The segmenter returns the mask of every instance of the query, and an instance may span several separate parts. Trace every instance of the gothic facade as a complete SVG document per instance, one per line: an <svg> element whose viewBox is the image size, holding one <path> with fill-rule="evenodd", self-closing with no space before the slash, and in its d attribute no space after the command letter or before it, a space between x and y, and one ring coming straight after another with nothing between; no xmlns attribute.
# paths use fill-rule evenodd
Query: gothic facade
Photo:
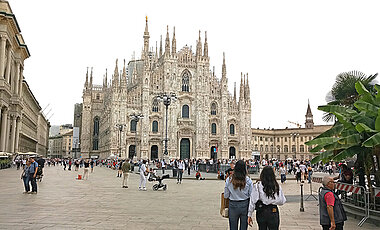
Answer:
<svg viewBox="0 0 380 230"><path fill-rule="evenodd" d="M136 157L146 159L163 158L165 131L165 106L156 97L164 93L174 93L177 98L168 108L168 158L250 158L252 149L251 134L251 109L250 90L248 82L248 74L241 76L239 97L237 97L235 84L233 96L228 90L228 81L224 53L223 55L222 76L216 77L215 70L211 71L206 32L203 45L200 32L196 45L195 54L191 47L185 46L177 52L175 33L175 27L171 40L167 31L164 47L161 37L160 47L155 50L149 46L149 40L148 21L146 20L141 58L137 60L133 59L119 69L119 64L117 59L110 82L106 73L103 77L103 85L97 85L93 84L93 70L87 71L83 94L83 100L80 149L84 157L95 156L105 158L111 155L117 155L124 158ZM130 114L142 114L143 118L137 121L131 118Z"/></svg>

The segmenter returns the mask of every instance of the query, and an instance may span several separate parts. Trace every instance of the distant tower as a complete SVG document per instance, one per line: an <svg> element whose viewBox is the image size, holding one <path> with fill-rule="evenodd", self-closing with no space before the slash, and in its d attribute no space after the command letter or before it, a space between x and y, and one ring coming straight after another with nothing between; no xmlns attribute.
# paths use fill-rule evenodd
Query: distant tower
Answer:
<svg viewBox="0 0 380 230"><path fill-rule="evenodd" d="M309 100L308 103L307 112L305 116L306 118L305 124L305 128L310 129L312 129L314 127L313 116L311 110Z"/></svg>

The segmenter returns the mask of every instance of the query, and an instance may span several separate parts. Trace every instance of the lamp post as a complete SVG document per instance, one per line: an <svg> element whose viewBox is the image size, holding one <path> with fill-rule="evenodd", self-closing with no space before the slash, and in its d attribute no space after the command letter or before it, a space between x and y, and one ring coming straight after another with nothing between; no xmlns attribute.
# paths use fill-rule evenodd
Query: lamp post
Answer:
<svg viewBox="0 0 380 230"><path fill-rule="evenodd" d="M123 126L124 128L125 124L116 124L116 128L118 128L119 132L119 152L118 156L121 157L121 135L123 130Z"/></svg>
<svg viewBox="0 0 380 230"><path fill-rule="evenodd" d="M133 156L131 158L133 159L134 156L137 156L137 127L138 121L144 117L143 114L139 113L139 114L134 113L129 115L131 120L136 122L135 133L135 150Z"/></svg>
<svg viewBox="0 0 380 230"><path fill-rule="evenodd" d="M160 101L162 101L166 108L166 123L165 136L165 140L164 138L165 144L164 155L168 155L167 147L168 139L167 135L168 129L168 108L172 101L175 101L177 98L175 94L173 93L164 93L162 94L157 96L157 99Z"/></svg>
<svg viewBox="0 0 380 230"><path fill-rule="evenodd" d="M292 141L296 142L295 143L296 149L294 153L295 154L296 154L298 145L298 136L301 134L297 133L290 133L290 136L294 139ZM296 139L297 137L297 141ZM295 158L297 158L296 156Z"/></svg>

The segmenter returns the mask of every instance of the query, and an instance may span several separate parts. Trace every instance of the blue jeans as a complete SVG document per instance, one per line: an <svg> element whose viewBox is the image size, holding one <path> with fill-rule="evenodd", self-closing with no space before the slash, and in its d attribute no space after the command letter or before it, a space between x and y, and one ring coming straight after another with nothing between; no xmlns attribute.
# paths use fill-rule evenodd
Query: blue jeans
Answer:
<svg viewBox="0 0 380 230"><path fill-rule="evenodd" d="M30 190L29 180L29 176L27 175L23 177L23 181L25 189L25 192L29 192Z"/></svg>
<svg viewBox="0 0 380 230"><path fill-rule="evenodd" d="M229 203L229 210L228 208L229 216L229 220L230 230L238 230L238 223L240 219L240 230L246 230L248 226L248 213L249 199L246 200L242 201L236 201L230 200Z"/></svg>
<svg viewBox="0 0 380 230"><path fill-rule="evenodd" d="M29 174L29 180L31 183L32 188L32 192L37 192L37 185L36 178L32 176L35 174L31 173L33 174Z"/></svg>

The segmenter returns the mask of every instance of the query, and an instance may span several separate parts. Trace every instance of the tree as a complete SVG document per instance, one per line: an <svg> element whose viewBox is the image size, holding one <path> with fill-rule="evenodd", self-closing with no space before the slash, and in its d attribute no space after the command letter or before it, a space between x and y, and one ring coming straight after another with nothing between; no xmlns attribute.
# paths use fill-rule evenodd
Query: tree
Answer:
<svg viewBox="0 0 380 230"><path fill-rule="evenodd" d="M362 82L359 81L355 83L355 88L358 95L353 103L353 108L342 105L332 105L330 104L318 107L318 109L327 113L333 114L337 119L333 127L312 140L305 143L307 145L317 145L310 152L318 152L322 151L318 156L312 159L311 163L316 163L320 161L327 162L331 160L336 161L340 161L352 157L356 155L358 163L364 165L365 173L369 179L371 171L379 172L379 165L375 166L375 159L379 163L380 155L380 85L374 85L375 92L368 91ZM371 180L368 180L368 185L372 190L372 185ZM379 175L376 175L377 184L379 184Z"/></svg>
<svg viewBox="0 0 380 230"><path fill-rule="evenodd" d="M344 106L349 108L354 109L353 103L358 99L358 94L355 88L355 82L361 81L364 86L371 91L373 91L374 80L376 79L377 73L373 75L367 76L363 73L359 71L352 71L346 72L341 73L336 77L336 81L331 90L326 97L326 101L328 102L328 105L337 105ZM327 122L336 120L332 113L324 113L323 120Z"/></svg>

